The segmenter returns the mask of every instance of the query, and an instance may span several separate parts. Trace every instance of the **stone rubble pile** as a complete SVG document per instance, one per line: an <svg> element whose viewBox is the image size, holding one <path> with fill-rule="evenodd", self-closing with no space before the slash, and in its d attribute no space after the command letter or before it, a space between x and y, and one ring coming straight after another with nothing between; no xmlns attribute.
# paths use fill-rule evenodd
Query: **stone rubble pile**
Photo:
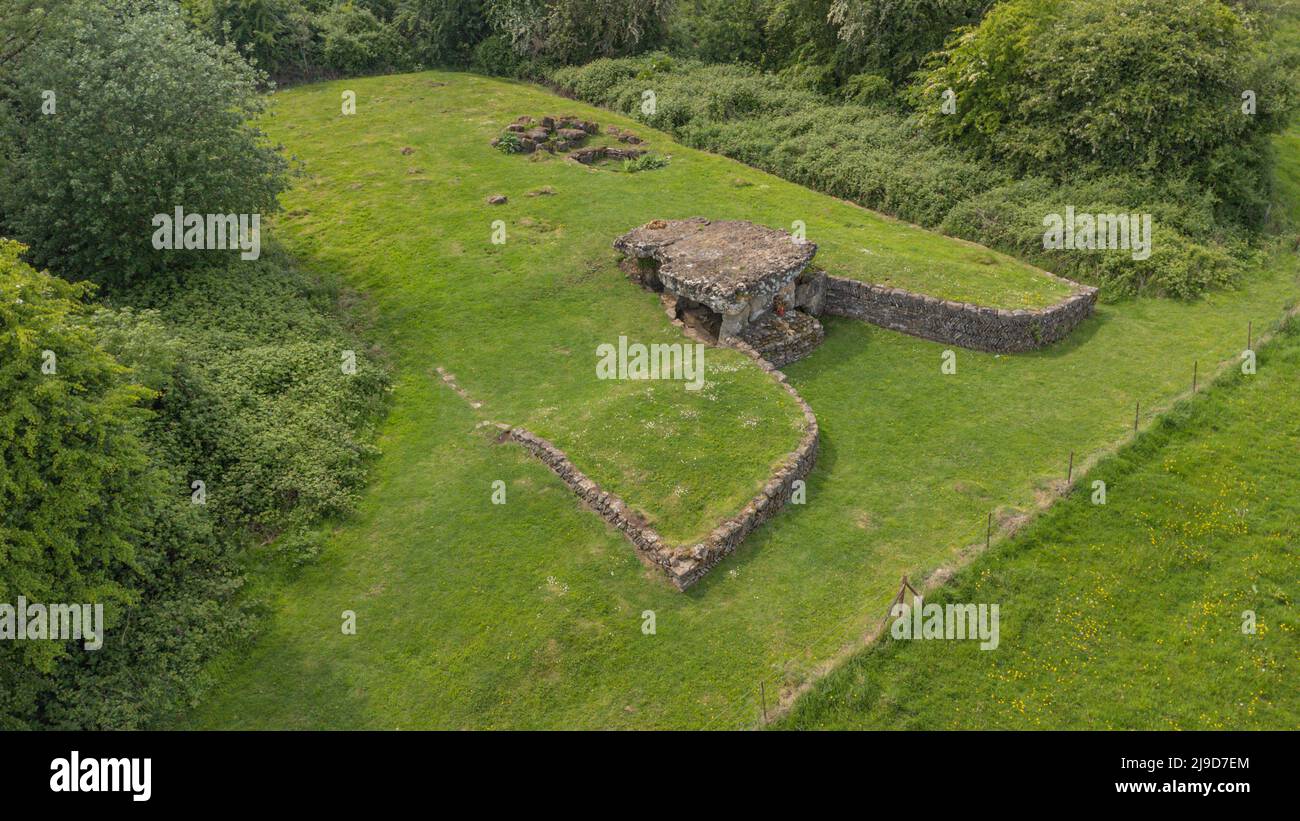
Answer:
<svg viewBox="0 0 1300 821"><path fill-rule="evenodd" d="M506 127L504 134L491 140L490 145L497 148L506 134L511 134L518 142L518 153L530 154L540 151L556 154L563 154L583 164L592 164L604 159L635 159L646 153L644 149L613 146L585 146L589 138L601 132L597 123L569 115L535 118L524 114ZM635 134L615 126L609 126L605 133L622 143L640 146L644 142Z"/></svg>

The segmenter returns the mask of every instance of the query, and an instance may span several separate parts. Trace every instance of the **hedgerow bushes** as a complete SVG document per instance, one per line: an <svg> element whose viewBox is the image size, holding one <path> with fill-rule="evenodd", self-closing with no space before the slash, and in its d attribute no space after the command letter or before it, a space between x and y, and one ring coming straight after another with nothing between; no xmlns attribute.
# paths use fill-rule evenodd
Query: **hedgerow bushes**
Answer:
<svg viewBox="0 0 1300 821"><path fill-rule="evenodd" d="M103 648L90 653L70 642L0 642L0 727L123 728L143 727L195 700L208 685L205 670L210 658L253 634L262 605L241 592L249 563L262 560L290 568L313 557L317 521L348 513L357 501L389 380L383 360L350 326L338 290L306 277L275 252L236 276L220 265L114 292L106 305L89 301L90 289L35 271L17 259L20 245L0 242L0 329L6 345L0 369L0 431L6 432L0 481L0 602L105 602L107 626ZM55 349L57 371L42 373L42 350ZM344 373L348 351L355 353L356 373ZM197 505L194 482L202 481L206 497Z"/></svg>
<svg viewBox="0 0 1300 821"><path fill-rule="evenodd" d="M993 7L977 26L963 32L931 60L909 91L923 128L941 139L970 147L1021 174L1042 174L1058 178L1125 171L1137 180L1147 176L1191 180L1214 192L1225 220L1258 226L1268 204L1268 135L1283 128L1292 110L1291 72L1280 62L1265 58L1265 47L1251 29L1253 22L1217 0L1008 0ZM952 111L943 111L944 94L952 95Z"/></svg>
<svg viewBox="0 0 1300 821"><path fill-rule="evenodd" d="M193 702L204 690L207 662L256 630L259 602L241 592L250 563L291 569L314 556L320 522L350 512L360 491L388 381L383 361L363 343L339 292L301 274L264 237L259 260L239 260L232 251L160 251L152 247L151 215L181 206L190 213L273 212L287 181L287 162L247 121L261 110L257 73L230 47L219 46L188 25L174 4L154 0L48 0L39 7L26 3L16 24L0 21L0 230L32 245L0 240L0 601L104 605L103 648L92 652L68 641L0 641L0 728L136 728ZM327 29L340 31L338 60L360 70L386 48L369 12L349 5ZM284 10L268 0L239 4L240 12ZM43 88L56 90L57 108L45 110ZM52 266L55 276L27 263Z"/></svg>
<svg viewBox="0 0 1300 821"><path fill-rule="evenodd" d="M18 594L36 601L82 601L93 595L97 601L128 602L134 597L116 571L135 560L139 523L159 485L149 466L139 403L150 395L148 389L127 378L128 371L98 346L95 332L85 324L91 309L82 301L91 289L35 271L18 260L21 245L0 240L0 600L12 604ZM47 642L4 642L0 646L9 656L34 669L50 670L67 649Z"/></svg>
<svg viewBox="0 0 1300 821"><path fill-rule="evenodd" d="M368 443L385 394L387 371L378 354L345 328L338 307L339 293L300 274L276 251L249 267L242 264L236 277L228 267L212 266L187 273L183 280L149 282L110 300L157 316L184 354L168 376L173 385L159 400L157 411L174 423L166 433L172 459L206 482L208 507L224 526L248 528L263 537L352 510L364 478L365 463L375 450ZM356 361L355 373L343 372L350 358Z"/></svg>
<svg viewBox="0 0 1300 821"><path fill-rule="evenodd" d="M662 44L673 0L179 0L190 24L218 43L230 44L278 83L440 66L470 68L513 77L537 64L575 63L601 56L623 56ZM174 5L176 0L149 0Z"/></svg>
<svg viewBox="0 0 1300 821"><path fill-rule="evenodd" d="M0 600L16 607L19 595L31 602L101 603L105 612L104 646L88 653L77 642L0 641L0 725L7 728L54 727L131 727L164 704L183 699L198 683L196 661L240 633L247 623L242 609L229 603L240 578L231 541L219 539L207 514L189 502L185 471L171 460L156 435L165 429L145 406L158 399L179 352L166 338L161 326L147 317L106 317L88 300L90 286L70 284L19 262L20 245L0 240L0 338L5 345L0 372L0 443ZM134 373L103 348L109 337L153 363Z"/></svg>
<svg viewBox="0 0 1300 821"><path fill-rule="evenodd" d="M1061 183L1040 177L1015 181L979 193L956 204L937 226L944 233L968 238L1005 251L1059 275L1103 285L1109 294L1160 293L1179 298L1192 298L1209 289L1231 286L1257 253L1241 233L1223 229L1215 222L1212 195L1191 185L1162 187L1122 175L1099 179ZM1152 215L1151 256L1140 260L1125 252L1045 250L1043 246L1044 214L1062 214L1066 205L1074 205L1078 211L1096 214L1135 213Z"/></svg>
<svg viewBox="0 0 1300 821"><path fill-rule="evenodd" d="M551 72L550 81L583 100L634 116L691 146L721 153L791 180L928 227L1012 253L1061 274L1102 285L1108 298L1143 293L1189 297L1233 282L1248 261L1250 226L1225 220L1218 210L1223 198L1206 184L1182 177L1141 176L1118 170L1107 174L1018 175L1018 170L939 141L914 120L886 107L845 104L751 67L712 65L655 54L636 58L607 59ZM1044 216L1063 212L1067 205L1091 213L1152 213L1156 238L1151 256L1141 261L1126 253L1045 251L1042 243ZM643 91L654 91L655 107L642 111Z"/></svg>

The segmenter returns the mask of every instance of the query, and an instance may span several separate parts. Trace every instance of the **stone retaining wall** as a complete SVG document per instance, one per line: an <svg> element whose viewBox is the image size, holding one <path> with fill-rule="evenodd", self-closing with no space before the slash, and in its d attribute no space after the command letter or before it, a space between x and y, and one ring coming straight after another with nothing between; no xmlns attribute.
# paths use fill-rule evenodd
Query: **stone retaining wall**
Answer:
<svg viewBox="0 0 1300 821"><path fill-rule="evenodd" d="M498 442L510 441L521 445L545 464L585 503L626 536L641 556L663 569L677 589L686 589L740 545L750 532L777 513L791 498L795 481L805 479L815 463L819 444L819 427L811 408L786 380L784 375L746 343L736 339L732 344L751 358L792 396L802 410L806 425L799 444L785 459L762 489L735 515L722 522L702 541L688 545L671 545L616 495L603 490L572 463L563 451L525 429L498 423Z"/></svg>
<svg viewBox="0 0 1300 821"><path fill-rule="evenodd" d="M781 368L808 355L824 341L825 333L820 322L810 314L790 308L783 317L770 312L752 323L742 331L740 338L757 351L767 361L776 367Z"/></svg>
<svg viewBox="0 0 1300 821"><path fill-rule="evenodd" d="M1098 289L1048 274L1072 287L1075 291L1064 300L1045 308L1029 310L1009 310L948 301L903 290L829 275L823 313L855 318L908 334L972 349L1002 353L1022 352L1041 348L1063 339L1094 310Z"/></svg>

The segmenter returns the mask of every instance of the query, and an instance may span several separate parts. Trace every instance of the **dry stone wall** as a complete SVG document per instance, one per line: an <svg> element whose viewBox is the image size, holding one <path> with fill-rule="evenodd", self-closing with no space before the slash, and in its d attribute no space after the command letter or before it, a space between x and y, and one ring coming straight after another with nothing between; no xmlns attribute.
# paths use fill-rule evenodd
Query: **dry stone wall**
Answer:
<svg viewBox="0 0 1300 821"><path fill-rule="evenodd" d="M565 453L548 441L522 428L498 423L498 442L510 441L521 445L545 464L586 504L625 536L643 558L663 569L674 586L683 590L697 581L715 565L736 549L753 530L777 513L792 498L796 481L804 480L815 463L819 445L819 428L813 411L775 366L744 342L736 340L733 345L750 357L794 398L803 413L805 425L799 444L785 459L762 489L736 514L717 526L701 541L686 545L675 545L668 542L618 496L602 489L573 464Z"/></svg>
<svg viewBox="0 0 1300 821"><path fill-rule="evenodd" d="M1064 338L1094 311L1098 289L1048 274L1073 287L1073 293L1062 301L1042 309L1010 310L944 300L899 289L828 275L823 313L855 318L897 331L970 349L1002 353L1024 352L1044 347Z"/></svg>
<svg viewBox="0 0 1300 821"><path fill-rule="evenodd" d="M626 537L644 560L662 569L676 588L687 589L732 552L756 529L792 501L797 483L806 479L816 462L821 436L815 413L777 368L805 355L825 337L821 325L812 314L791 309L782 316L773 315L753 324L743 336L729 338L728 345L742 352L789 393L803 413L804 427L798 445L781 463L762 488L738 512L715 527L703 540L690 544L671 544L618 496L603 489L576 466L560 448L523 428L496 422L497 441L517 443L543 462L588 506ZM817 273L793 286L808 311L858 318L891 329L963 347L998 352L1035 350L1064 338L1094 310L1098 289L1056 277L1072 286L1074 292L1062 302L1039 310L1007 310L947 301L898 289ZM661 298L672 323L693 338L701 333L676 315L677 297L664 293ZM438 367L440 378L476 407L480 407L458 385L453 375Z"/></svg>
<svg viewBox="0 0 1300 821"><path fill-rule="evenodd" d="M790 309L782 316L770 312L745 328L740 337L776 368L781 368L808 355L824 340L825 334L821 323L814 317L800 310Z"/></svg>

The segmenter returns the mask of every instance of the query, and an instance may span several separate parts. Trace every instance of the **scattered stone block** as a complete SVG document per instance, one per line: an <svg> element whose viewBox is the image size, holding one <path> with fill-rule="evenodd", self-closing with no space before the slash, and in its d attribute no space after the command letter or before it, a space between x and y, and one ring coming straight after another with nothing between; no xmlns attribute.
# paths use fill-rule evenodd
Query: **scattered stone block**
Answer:
<svg viewBox="0 0 1300 821"><path fill-rule="evenodd" d="M581 163L590 165L600 160L605 158L607 149L599 146L582 148L572 151L568 154L569 158L573 159Z"/></svg>

